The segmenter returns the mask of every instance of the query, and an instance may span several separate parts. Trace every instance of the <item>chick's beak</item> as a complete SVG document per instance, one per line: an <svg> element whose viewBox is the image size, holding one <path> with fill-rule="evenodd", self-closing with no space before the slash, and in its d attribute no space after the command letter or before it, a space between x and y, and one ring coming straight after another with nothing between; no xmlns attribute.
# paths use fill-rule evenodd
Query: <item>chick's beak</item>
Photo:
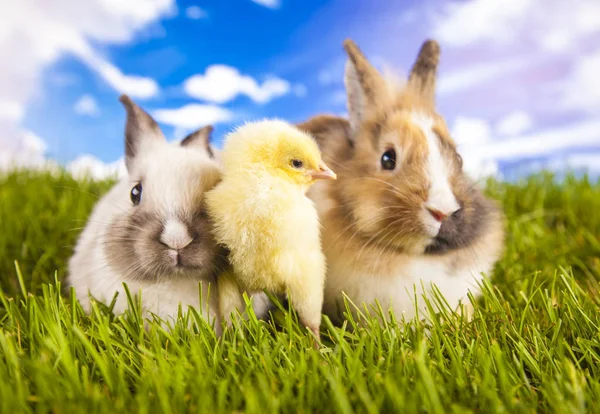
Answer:
<svg viewBox="0 0 600 414"><path fill-rule="evenodd" d="M319 165L318 169L309 171L309 175L314 179L333 179L333 180L337 179L337 175L323 162L322 161Z"/></svg>

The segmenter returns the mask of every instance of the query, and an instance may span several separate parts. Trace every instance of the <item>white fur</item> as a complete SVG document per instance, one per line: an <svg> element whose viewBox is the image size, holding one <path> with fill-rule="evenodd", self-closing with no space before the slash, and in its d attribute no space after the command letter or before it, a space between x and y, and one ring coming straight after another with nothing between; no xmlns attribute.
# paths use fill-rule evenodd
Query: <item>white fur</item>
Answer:
<svg viewBox="0 0 600 414"><path fill-rule="evenodd" d="M182 223L179 219L175 218L170 218L166 223L163 231L160 238L161 242L171 248L175 250L182 249L190 244L193 240L185 224Z"/></svg>
<svg viewBox="0 0 600 414"><path fill-rule="evenodd" d="M343 295L347 295L362 311L363 302L372 307L377 301L386 312L391 309L397 318L406 317L408 321L416 315L415 299L418 304L419 312L426 312L424 301L422 295L427 292L427 298L432 299L432 285L436 285L452 309L457 307L459 302L468 303L467 295L470 290L476 297L480 290L477 282L483 280L482 272L490 272L496 257L482 256L463 268L453 269L450 261L437 257L423 255L419 256L398 255L397 260L388 263L387 269L365 266L365 263L356 263L345 255L332 252L327 255L328 263L328 271L325 290L324 313L331 315L338 314L337 308L343 305Z"/></svg>
<svg viewBox="0 0 600 414"><path fill-rule="evenodd" d="M170 224L163 235L172 247L188 244L189 235L182 233L181 225L174 216L175 207L190 207L201 200L201 179L211 167L218 174L218 167L202 150L185 148L165 142L149 146L135 159L133 170L128 177L119 182L98 202L81 235L69 264L69 284L75 288L77 297L86 311L90 311L90 296L108 304L118 292L114 313L123 313L128 306L123 285L124 281L133 295L141 293L143 308L147 316L150 311L166 320L176 317L179 305L186 311L188 306L196 307L210 321L218 315L216 284L211 279L188 278L178 277L171 279L163 276L156 280L138 279L124 276L110 266L104 247L106 242L109 225L118 215L126 215L134 208L130 200L130 190L143 175L142 202L151 203L164 215L164 219ZM219 333L221 325L215 324Z"/></svg>
<svg viewBox="0 0 600 414"><path fill-rule="evenodd" d="M449 181L449 161L442 156L439 145L439 139L433 130L434 121L431 117L418 113L413 113L411 117L413 122L421 129L426 137L428 145L428 152L427 167L426 171L428 180L431 184L429 191L428 198L420 215L421 220L423 221L430 237L435 237L438 233L441 226L440 222L433 218L427 209L436 210L447 216L452 214L457 211L460 207L452 191Z"/></svg>

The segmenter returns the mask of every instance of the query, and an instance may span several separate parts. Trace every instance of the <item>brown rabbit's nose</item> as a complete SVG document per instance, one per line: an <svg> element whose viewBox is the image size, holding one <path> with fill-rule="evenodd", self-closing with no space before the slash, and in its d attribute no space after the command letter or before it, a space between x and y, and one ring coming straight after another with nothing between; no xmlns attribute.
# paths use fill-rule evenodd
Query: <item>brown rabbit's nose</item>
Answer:
<svg viewBox="0 0 600 414"><path fill-rule="evenodd" d="M190 234L186 225L180 221L171 219L166 223L160 237L160 242L173 250L181 250L190 244L194 239Z"/></svg>
<svg viewBox="0 0 600 414"><path fill-rule="evenodd" d="M436 209L430 208L428 207L427 209L428 211L433 217L436 221L441 222L448 217L448 214L445 213Z"/></svg>

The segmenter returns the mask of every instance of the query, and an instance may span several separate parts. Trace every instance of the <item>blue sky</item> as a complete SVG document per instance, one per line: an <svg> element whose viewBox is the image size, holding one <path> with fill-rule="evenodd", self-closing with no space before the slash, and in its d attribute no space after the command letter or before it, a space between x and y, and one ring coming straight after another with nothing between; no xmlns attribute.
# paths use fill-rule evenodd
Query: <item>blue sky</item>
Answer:
<svg viewBox="0 0 600 414"><path fill-rule="evenodd" d="M5 2L0 9L0 58L9 63L0 71L0 127L5 133L0 139L0 163L12 159L25 163L51 158L67 165L78 160L80 166L110 164L122 157L124 112L116 98L124 91L159 120L168 139L181 138L192 129L210 123L215 125L215 143L233 126L243 121L272 116L296 122L322 112L346 114L343 75L345 59L341 44L346 37L355 40L377 67L390 69L403 77L425 38L436 38L442 47L437 106L449 125L470 170L476 174L498 174L508 178L539 169L587 168L594 175L600 174L600 18L600 3L594 0L484 0L440 1L336 0L331 1L249 0L179 1L171 0L55 0L51 6L44 0Z"/></svg>

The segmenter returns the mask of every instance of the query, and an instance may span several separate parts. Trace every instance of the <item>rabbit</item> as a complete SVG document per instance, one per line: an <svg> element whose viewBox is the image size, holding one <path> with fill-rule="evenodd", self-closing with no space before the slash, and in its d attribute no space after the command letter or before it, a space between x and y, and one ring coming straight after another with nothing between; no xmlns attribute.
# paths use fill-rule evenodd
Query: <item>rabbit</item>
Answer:
<svg viewBox="0 0 600 414"><path fill-rule="evenodd" d="M444 120L435 107L435 81L440 52L438 43L430 39L423 44L407 81L402 84L384 79L351 40L345 40L344 45L348 58L345 75L349 119L328 115L320 115L298 124L299 128L314 135L324 155L324 161L338 172L337 183L319 182L311 189L309 196L316 204L322 225L323 247L328 263L323 312L339 324L343 318L345 296L357 307L349 306L354 313L378 302L386 313L391 310L398 319L412 319L423 307L422 294L431 292L434 283L453 309L463 303L468 314L472 310L467 294L479 295L483 274L488 275L503 252L504 230L504 215L496 203L484 197L462 170L462 161Z"/></svg>
<svg viewBox="0 0 600 414"><path fill-rule="evenodd" d="M97 203L77 243L68 267L67 285L74 287L78 299L86 311L90 312L90 295L102 302L109 302L118 293L113 311L117 314L124 312L128 305L123 283L127 284L132 295L141 293L142 307L147 318L152 312L165 321L176 318L180 303L184 313L189 305L195 307L210 321L218 318L218 308L215 275L222 257L212 235L212 227L204 208L204 194L220 182L221 170L218 162L213 159L214 152L209 143L212 126L207 126L189 135L179 143L168 143L153 118L124 95L119 98L127 112L125 135L125 160L128 176L120 181ZM220 323L215 323L216 332L220 333Z"/></svg>

